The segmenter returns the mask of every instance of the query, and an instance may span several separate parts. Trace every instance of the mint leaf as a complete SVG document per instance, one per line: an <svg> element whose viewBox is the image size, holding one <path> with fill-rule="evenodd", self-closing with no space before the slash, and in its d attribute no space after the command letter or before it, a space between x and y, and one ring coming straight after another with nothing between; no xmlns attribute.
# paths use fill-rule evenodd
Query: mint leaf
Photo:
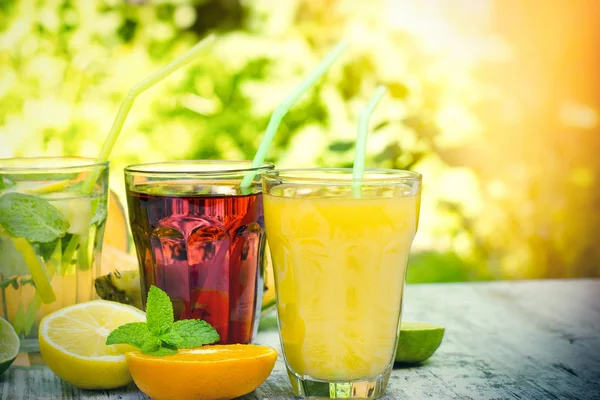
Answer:
<svg viewBox="0 0 600 400"><path fill-rule="evenodd" d="M161 335L161 340L167 344L179 348L193 348L208 344L210 344L220 341L219 333L208 323L202 320L192 320L190 319L177 321L166 334Z"/></svg>
<svg viewBox="0 0 600 400"><path fill-rule="evenodd" d="M165 346L158 337L150 335L147 339L145 343L141 347L141 353L156 356L162 356L172 354L177 354L177 349L170 346Z"/></svg>
<svg viewBox="0 0 600 400"><path fill-rule="evenodd" d="M177 353L177 348L193 348L217 342L221 339L216 330L207 322L200 320L181 320L174 323L173 307L169 297L164 291L153 285L149 290L146 307L147 308L146 323L141 322L125 324L110 333L106 341L106 345L117 344L129 344L140 348L142 353L155 356L163 356ZM0 284L10 285L10 282L1 282Z"/></svg>
<svg viewBox="0 0 600 400"><path fill-rule="evenodd" d="M141 352L145 354L149 354L156 351L160 348L162 344L161 340L157 337L155 336L149 335L146 339L142 346L137 346L141 348Z"/></svg>
<svg viewBox="0 0 600 400"><path fill-rule="evenodd" d="M0 282L0 289L5 289L9 286L12 285L15 289L16 291L18 288L18 283L17 278L16 276L12 278L6 279Z"/></svg>
<svg viewBox="0 0 600 400"><path fill-rule="evenodd" d="M177 351L178 350L167 347L159 347L158 349L153 351L147 352L142 352L145 354L155 356L159 356L172 355L177 353Z"/></svg>
<svg viewBox="0 0 600 400"><path fill-rule="evenodd" d="M107 345L120 344L127 344L142 348L148 340L152 338L145 322L136 322L134 323L128 323L119 327L111 332L107 338L106 343Z"/></svg>
<svg viewBox="0 0 600 400"><path fill-rule="evenodd" d="M46 261L50 260L52 256L55 252L56 251L59 244L60 239L58 238L50 242L42 243L38 243L38 254L42 256L42 258Z"/></svg>
<svg viewBox="0 0 600 400"><path fill-rule="evenodd" d="M10 237L4 235L0 235L0 275L7 277L18 275L29 275L29 271L23 254L16 248Z"/></svg>
<svg viewBox="0 0 600 400"><path fill-rule="evenodd" d="M99 225L106 220L107 216L107 199L104 197L98 197L91 200L92 219L90 225Z"/></svg>
<svg viewBox="0 0 600 400"><path fill-rule="evenodd" d="M174 321L173 306L167 294L156 286L152 285L149 290L146 307L148 330L155 336L159 337L170 329Z"/></svg>
<svg viewBox="0 0 600 400"><path fill-rule="evenodd" d="M70 224L57 208L47 201L38 197L14 192L8 193L0 197L0 224L12 237L22 237L30 242L39 242L43 243L50 242L59 237L64 236Z"/></svg>

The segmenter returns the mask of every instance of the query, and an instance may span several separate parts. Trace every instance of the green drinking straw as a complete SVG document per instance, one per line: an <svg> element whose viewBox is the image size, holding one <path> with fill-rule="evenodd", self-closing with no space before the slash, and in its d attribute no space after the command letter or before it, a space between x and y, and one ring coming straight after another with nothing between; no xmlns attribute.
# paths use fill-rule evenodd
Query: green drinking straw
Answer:
<svg viewBox="0 0 600 400"><path fill-rule="evenodd" d="M176 71L193 61L204 48L207 45L213 42L215 38L215 34L210 34L199 42L184 54L174 60L158 71L149 76L130 89L126 97L122 102L98 157L97 158L97 163L103 163L107 161L127 117L137 96ZM70 240L67 246L71 251L67 253L71 258L79 244L80 258L80 264L85 269L89 268L89 261L86 254L88 243L88 238L82 237L80 242L79 235L73 235ZM83 194L90 194L100 174L99 169L92 170L83 183L81 190ZM28 309L27 315L35 317L36 313L35 308L31 314ZM26 327L32 325L30 320L25 320L24 325ZM35 307L37 303L37 295L36 302L31 305Z"/></svg>
<svg viewBox="0 0 600 400"><path fill-rule="evenodd" d="M259 168L264 162L268 151L271 145L278 128L283 118L289 110L306 91L312 87L319 78L327 72L332 65L344 52L348 48L349 44L347 40L342 40L294 90L275 110L272 115L269 122L262 140L251 164L252 168ZM247 188L251 184L255 174L250 172L242 179L241 188Z"/></svg>
<svg viewBox="0 0 600 400"><path fill-rule="evenodd" d="M383 97L387 90L386 86L379 86L376 90L374 94L369 100L365 108L361 112L358 121L358 130L355 149L355 157L353 167L353 195L356 199L361 197L361 183L364 173L367 137L370 118L375 108Z"/></svg>
<svg viewBox="0 0 600 400"><path fill-rule="evenodd" d="M107 161L127 117L137 96L176 71L193 61L204 48L207 45L213 42L215 38L215 34L210 34L199 42L184 54L177 58L161 69L146 78L130 89L126 97L121 104L110 130L97 159L97 163L102 163ZM90 193L98 177L99 173L94 171L89 175L83 185L83 193Z"/></svg>

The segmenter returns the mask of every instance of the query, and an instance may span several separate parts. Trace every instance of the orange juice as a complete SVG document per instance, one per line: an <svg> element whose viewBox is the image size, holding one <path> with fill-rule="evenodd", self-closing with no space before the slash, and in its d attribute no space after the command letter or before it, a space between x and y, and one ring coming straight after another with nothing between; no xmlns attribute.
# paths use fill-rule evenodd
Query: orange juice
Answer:
<svg viewBox="0 0 600 400"><path fill-rule="evenodd" d="M275 272L280 333L287 364L296 375L326 381L348 381L377 376L386 372L393 361L399 325L406 266L411 244L417 228L420 193L404 192L401 187L364 189L361 198L353 197L349 187L331 189L281 185L264 194L265 224Z"/></svg>

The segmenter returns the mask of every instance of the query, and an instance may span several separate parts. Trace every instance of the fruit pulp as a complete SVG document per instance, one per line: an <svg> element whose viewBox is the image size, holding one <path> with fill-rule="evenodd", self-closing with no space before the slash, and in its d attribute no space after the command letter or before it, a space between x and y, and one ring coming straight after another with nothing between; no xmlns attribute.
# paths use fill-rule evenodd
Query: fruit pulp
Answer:
<svg viewBox="0 0 600 400"><path fill-rule="evenodd" d="M236 186L223 183L212 185L166 183L162 184L154 182L149 186L137 185L134 191L128 191L128 201L130 221L141 269L143 302L150 286L155 285L165 291L173 301L175 319L202 319L210 323L218 331L222 344L249 343L257 329L262 293L263 261L265 243L264 224L261 193L242 194Z"/></svg>
<svg viewBox="0 0 600 400"><path fill-rule="evenodd" d="M369 192L368 188L363 189L363 198L354 198L349 188L345 191L338 188L330 192L323 188L299 187L287 187L281 184L265 195L265 219L275 274L280 332L285 359L295 375L327 381L349 381L377 376L384 373L393 362L400 320L402 296L408 255L417 228L420 195L399 195L394 190Z"/></svg>

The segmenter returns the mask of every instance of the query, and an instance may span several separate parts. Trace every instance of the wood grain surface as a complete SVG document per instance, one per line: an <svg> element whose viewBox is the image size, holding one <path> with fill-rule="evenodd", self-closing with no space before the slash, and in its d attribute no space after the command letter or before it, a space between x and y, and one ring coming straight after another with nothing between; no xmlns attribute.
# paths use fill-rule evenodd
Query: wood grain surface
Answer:
<svg viewBox="0 0 600 400"><path fill-rule="evenodd" d="M418 367L394 369L385 399L600 399L600 280L548 280L540 281L409 285L406 292L403 320L426 321L446 326L446 333L442 345L430 360ZM63 382L44 366L25 368L14 365L0 377L0 400L86 399L121 400L148 399L133 385L118 390L102 391L79 390ZM260 388L240 399L293 399L284 364L280 355L272 375ZM279 339L276 330L260 332L256 343L269 345L280 351Z"/></svg>

